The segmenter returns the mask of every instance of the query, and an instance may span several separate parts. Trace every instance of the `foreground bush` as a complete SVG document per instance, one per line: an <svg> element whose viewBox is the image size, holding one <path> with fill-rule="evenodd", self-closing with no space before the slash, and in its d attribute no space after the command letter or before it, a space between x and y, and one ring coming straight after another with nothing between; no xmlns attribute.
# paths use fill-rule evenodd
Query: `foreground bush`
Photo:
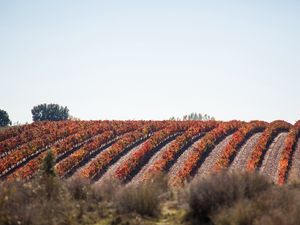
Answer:
<svg viewBox="0 0 300 225"><path fill-rule="evenodd" d="M232 207L228 208L223 208L212 217L213 224L224 225L241 225L239 224L248 225L258 225L262 224L273 225L298 225L300 220L300 192L299 188L289 187L274 187L268 191L262 193L255 198L250 201L246 199L241 200L235 203Z"/></svg>
<svg viewBox="0 0 300 225"><path fill-rule="evenodd" d="M300 183L278 186L270 182L264 177L256 173L230 173L222 172L203 179L196 179L184 190L185 202L180 202L176 191L171 195L165 178L161 177L151 180L147 183L139 184L121 185L119 181L107 180L95 185L88 180L74 177L68 180L61 180L50 173L44 173L27 182L19 181L8 181L0 182L0 224L7 225L77 225L81 224L108 225L124 224L141 225L163 224L182 225L202 224L225 225L259 225L263 224L270 225L298 225L300 220Z"/></svg>
<svg viewBox="0 0 300 225"><path fill-rule="evenodd" d="M92 190L90 185L86 185L82 182L63 182L55 177L50 176L48 177L39 177L29 182L18 181L10 182L4 182L0 184L0 224L7 225L21 224L28 225L41 225L86 224L95 224L102 216L102 203L97 197L97 193Z"/></svg>
<svg viewBox="0 0 300 225"><path fill-rule="evenodd" d="M260 193L265 191L269 189L272 185L266 178L262 176L255 173L234 173L220 172L209 177L202 179L195 179L191 184L188 190L188 202L190 209L189 217L197 220L198 221L209 222L211 217L215 212L224 207L231 207L237 201L242 199L246 199L250 200L256 196Z"/></svg>
<svg viewBox="0 0 300 225"><path fill-rule="evenodd" d="M120 213L129 213L134 212L139 214L143 216L149 216L151 217L158 216L160 212L160 204L162 201L162 193L166 192L167 186L167 182L163 179L157 178L151 181L140 184L133 184L122 188L117 192L115 200L115 205L117 209Z"/></svg>
<svg viewBox="0 0 300 225"><path fill-rule="evenodd" d="M17 224L24 225L52 225L107 224L135 224L142 225L146 215L150 217L159 216L161 202L166 199L163 193L167 192L167 182L163 179L156 180L140 185L122 186L118 181L108 180L100 184L91 184L89 180L76 177L66 180L62 180L55 176L43 173L29 181L10 181L0 182L0 225L13 225Z"/></svg>
<svg viewBox="0 0 300 225"><path fill-rule="evenodd" d="M264 224L269 225L298 225L300 220L300 183L295 183L287 185L279 186L272 183L266 178L257 173L240 173L220 172L204 179L195 179L187 188L189 210L186 216L186 224L202 224L225 225L260 225Z"/></svg>

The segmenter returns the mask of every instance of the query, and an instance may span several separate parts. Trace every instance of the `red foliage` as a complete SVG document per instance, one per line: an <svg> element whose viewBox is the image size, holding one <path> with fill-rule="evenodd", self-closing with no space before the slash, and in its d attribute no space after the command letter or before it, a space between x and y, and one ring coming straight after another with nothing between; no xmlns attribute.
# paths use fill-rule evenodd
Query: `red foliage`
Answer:
<svg viewBox="0 0 300 225"><path fill-rule="evenodd" d="M68 124L64 121L59 121L61 122L42 122L34 123L30 126L31 125L24 125L25 128L23 130L20 134L14 137L9 138L4 141L0 142L0 158L1 158L8 154L13 150L25 143L27 144L31 141L33 143L35 139L42 138L40 137L44 135L48 135L55 129L60 129L67 125Z"/></svg>
<svg viewBox="0 0 300 225"><path fill-rule="evenodd" d="M136 124L128 123L122 123L120 124L116 124L116 126L113 126L113 130L109 131L107 131L98 136L94 138L89 142L83 145L80 149L76 151L56 165L56 170L59 176L63 176L75 166L91 154L96 150L102 147L102 145L104 145L108 143L106 142L112 141L120 135L134 130L137 128Z"/></svg>
<svg viewBox="0 0 300 225"><path fill-rule="evenodd" d="M279 163L277 183L284 184L292 153L300 135L300 120L293 126L283 121L275 121L269 124L261 121L254 121L247 123L238 121L222 122L209 121L205 122L201 121L61 121L59 122L39 122L23 126L13 127L0 131L0 176L5 177L9 174L8 179L30 179L39 169L48 149L51 149L59 163L56 165L57 173L63 177L81 163L98 153L99 148L103 147L120 137L111 147L103 150L80 172L80 176L92 179L102 172L127 148L147 137L151 136L132 156L118 167L115 175L120 179L125 179L129 177L132 171L139 167L146 157L162 142L176 133L184 131L182 135L178 136L164 151L160 159L156 160L145 173L144 179L151 178L154 174L162 172L177 156L187 144L190 144L199 133L207 132L200 140L176 175L169 183L175 185L182 184L187 177L193 172L204 153L213 149L217 141L230 133L235 132L223 151L213 169L218 170L228 167L230 160L245 140L245 138L261 129L265 129L253 151L251 157L246 166L249 171L254 170L260 162L262 155L270 143L280 132L290 130L286 139ZM60 159L67 156L64 160Z"/></svg>
<svg viewBox="0 0 300 225"><path fill-rule="evenodd" d="M81 144L87 143L87 139L91 141L91 139L96 137L98 137L94 135L98 135L103 132L116 129L119 129L119 132L122 132L130 126L133 129L137 128L146 122L141 121L133 122L111 121L113 122L106 121L102 122L94 121L88 126L82 126L82 129L77 132L77 133L70 135L52 146L51 149L56 158L70 151L75 147ZM43 152L35 158L31 160L25 165L19 168L7 178L13 179L16 178L27 179L31 177L36 173L40 166L43 160L46 155L46 152Z"/></svg>
<svg viewBox="0 0 300 225"><path fill-rule="evenodd" d="M55 144L51 148L51 150L55 156L56 157L63 155L84 141L89 139L98 134L102 133L102 132L110 130L111 128L108 123L104 123L100 125L98 124L94 124L90 126L86 129L81 130L78 132L74 134L69 136L61 141Z"/></svg>
<svg viewBox="0 0 300 225"><path fill-rule="evenodd" d="M244 124L243 122L237 121L229 121L231 122L226 122L220 123L218 127L207 133L200 141L188 157L183 164L183 166L178 172L176 176L171 178L170 183L174 186L178 186L182 185L184 181L191 173L196 166L198 161L201 157L203 153L213 148L218 139L228 135L230 133L237 130L240 126Z"/></svg>
<svg viewBox="0 0 300 225"><path fill-rule="evenodd" d="M93 139L92 141L86 144L78 150L73 153L68 157L63 160L55 166L57 174L60 176L64 176L66 172L67 172L71 169L86 157L91 151L101 147L101 145L105 144L106 143L110 140L114 138L115 136L113 131L107 131Z"/></svg>
<svg viewBox="0 0 300 225"><path fill-rule="evenodd" d="M33 141L27 143L16 150L12 152L0 160L0 174L4 174L23 161L26 161L26 159L36 154L37 154L52 143L67 136L76 132L77 132L81 125L82 126L86 126L89 124L86 122L73 122L64 122L68 124L68 125L61 128L56 127L52 129L48 135L41 136L41 137L36 139Z"/></svg>
<svg viewBox="0 0 300 225"><path fill-rule="evenodd" d="M133 144L142 138L146 136L151 135L151 133L160 129L163 127L163 123L155 123L151 124L148 124L142 128L127 134L109 148L106 150L100 153L90 164L81 171L80 176L88 178L92 178L94 177L99 173L118 155L127 147Z"/></svg>
<svg viewBox="0 0 300 225"><path fill-rule="evenodd" d="M295 124L290 130L285 140L285 145L283 150L281 154L281 157L279 162L278 177L277 183L281 185L285 182L289 162L291 158L291 154L293 150L296 146L298 138L300 134L300 120L295 123Z"/></svg>
<svg viewBox="0 0 300 225"><path fill-rule="evenodd" d="M38 170L41 166L41 164L47 154L47 151L44 151L35 158L31 160L24 166L19 168L7 177L8 180L12 180L19 179L26 180L31 178Z"/></svg>
<svg viewBox="0 0 300 225"><path fill-rule="evenodd" d="M150 152L157 146L167 138L176 133L182 131L186 130L188 128L187 124L191 124L190 122L186 123L182 122L180 123L172 123L171 125L164 129L155 133L151 138L147 141L135 152L133 154L129 159L124 162L117 168L116 173L116 177L122 180L127 178L127 177L139 163L140 160L149 152Z"/></svg>
<svg viewBox="0 0 300 225"><path fill-rule="evenodd" d="M174 160L175 155L187 144L192 141L194 137L198 134L209 131L218 126L218 123L214 121L210 121L206 122L203 122L194 126L193 126L186 131L181 135L175 139L175 140L164 152L160 158L151 165L150 164L149 170L146 171L144 175L143 180L147 180L154 176L154 175L164 171L167 165L170 161Z"/></svg>
<svg viewBox="0 0 300 225"><path fill-rule="evenodd" d="M263 133L255 147L251 155L251 157L248 163L247 164L247 170L250 171L254 171L258 165L259 162L264 151L266 151L268 146L273 139L281 132L283 131L287 131L290 129L291 125L284 121L278 120L272 122Z"/></svg>
<svg viewBox="0 0 300 225"><path fill-rule="evenodd" d="M78 144L88 138L99 133L112 129L110 123L107 121L103 122L93 121L95 122L90 122L89 125L80 126L80 128L77 133L72 134L58 142L55 143L51 148L52 153L57 157L62 155L67 152L73 148ZM19 178L26 179L31 177L39 168L46 154L46 152L42 152L39 156L33 159L28 163L24 166L17 169L14 173L9 176L11 178Z"/></svg>
<svg viewBox="0 0 300 225"><path fill-rule="evenodd" d="M217 161L214 167L214 170L217 171L227 168L229 164L231 156L237 153L238 149L248 136L254 133L255 132L263 130L267 127L268 123L261 121L250 121L252 122L246 124L240 128L233 135L229 142L225 147L222 152L220 157Z"/></svg>
<svg viewBox="0 0 300 225"><path fill-rule="evenodd" d="M36 122L36 123L21 125L14 126L5 128L5 129L0 130L0 142L2 142L6 140L20 135L24 132L29 130L35 127L40 126L40 125L45 122Z"/></svg>

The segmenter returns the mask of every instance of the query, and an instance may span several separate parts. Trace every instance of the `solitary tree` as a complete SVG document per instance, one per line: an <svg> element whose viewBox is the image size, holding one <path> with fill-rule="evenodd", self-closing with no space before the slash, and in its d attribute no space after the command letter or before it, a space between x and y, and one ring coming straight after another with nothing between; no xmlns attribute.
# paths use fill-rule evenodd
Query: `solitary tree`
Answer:
<svg viewBox="0 0 300 225"><path fill-rule="evenodd" d="M0 127L5 127L3 126L11 125L11 121L10 120L7 112L3 110L0 109Z"/></svg>
<svg viewBox="0 0 300 225"><path fill-rule="evenodd" d="M51 151L48 151L46 156L45 157L41 166L41 174L44 176L54 176L52 177L56 176L55 169L54 170L55 160L53 154Z"/></svg>
<svg viewBox="0 0 300 225"><path fill-rule="evenodd" d="M34 106L32 110L31 109L33 121L45 121L43 120L56 121L64 120L68 119L69 115L69 109L66 107L59 106L58 104L39 104L41 105Z"/></svg>
<svg viewBox="0 0 300 225"><path fill-rule="evenodd" d="M49 199L57 198L59 190L61 186L60 184L59 186L59 181L57 178L55 170L55 159L53 154L51 150L49 150L46 155L41 166L40 172L38 177L40 180L41 184L44 188L44 192L45 196Z"/></svg>

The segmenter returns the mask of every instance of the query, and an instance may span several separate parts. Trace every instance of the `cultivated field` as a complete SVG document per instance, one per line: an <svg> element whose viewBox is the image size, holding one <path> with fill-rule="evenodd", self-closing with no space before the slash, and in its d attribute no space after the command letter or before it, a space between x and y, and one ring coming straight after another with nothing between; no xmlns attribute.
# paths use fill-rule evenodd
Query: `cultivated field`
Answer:
<svg viewBox="0 0 300 225"><path fill-rule="evenodd" d="M282 184L289 180L300 178L300 144L299 140L300 121L293 125L283 121L275 121L271 123L260 121L253 121L249 122L235 121L222 122L218 121L63 121L59 122L39 122L6 129L0 131L0 175L2 179L30 179L37 173L48 151L51 150L55 158L57 175L68 180L72 176L87 178L94 182L99 183L108 178L114 177L125 183L138 183L152 178L158 174L164 173L168 175L169 185L176 187L195 177L204 177L211 173L225 169L236 170L256 171L269 177L276 183Z"/></svg>

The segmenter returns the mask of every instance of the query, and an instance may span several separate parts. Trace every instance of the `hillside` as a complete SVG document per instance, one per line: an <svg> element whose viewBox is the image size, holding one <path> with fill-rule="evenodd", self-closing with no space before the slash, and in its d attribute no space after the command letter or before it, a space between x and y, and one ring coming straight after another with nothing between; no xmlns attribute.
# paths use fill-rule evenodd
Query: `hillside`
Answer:
<svg viewBox="0 0 300 225"><path fill-rule="evenodd" d="M239 121L230 121L226 122L216 121L63 121L59 122L38 122L21 126L8 128L0 131L0 175L2 179L29 179L37 173L45 156L50 149L54 155L56 160L55 170L59 176L66 179L77 176L87 178L96 183L100 183L107 178L115 177L125 183L132 182L138 183L151 178L160 173L167 173L170 186L179 186L194 177L202 177L214 172L225 169L236 170L256 171L269 177L276 183L282 184L289 180L300 178L300 152L299 137L300 121L293 125L283 121L276 121L269 123L258 121L245 122Z"/></svg>

